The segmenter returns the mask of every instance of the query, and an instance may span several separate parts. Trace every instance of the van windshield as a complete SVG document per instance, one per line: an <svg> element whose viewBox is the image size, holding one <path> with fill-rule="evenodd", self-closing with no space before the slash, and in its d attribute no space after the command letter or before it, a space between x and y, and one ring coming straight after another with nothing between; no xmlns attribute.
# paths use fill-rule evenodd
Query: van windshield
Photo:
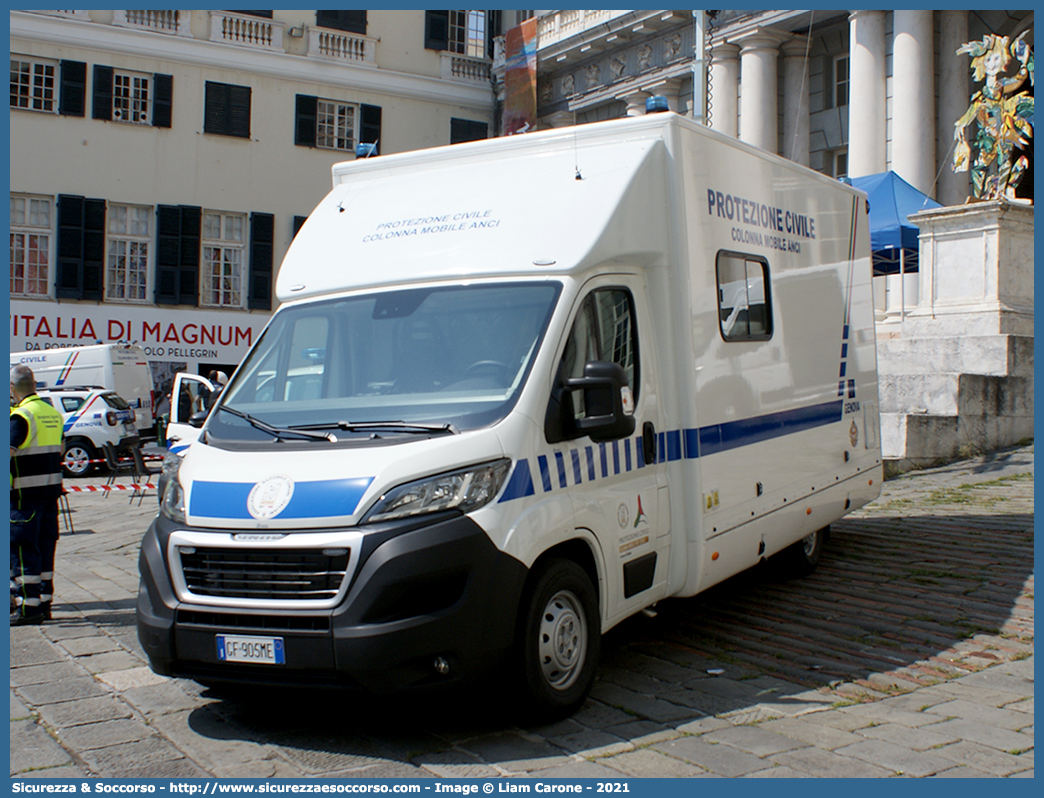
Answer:
<svg viewBox="0 0 1044 798"><path fill-rule="evenodd" d="M213 412L207 424L208 434L217 440L274 440L262 427L322 429L327 424L340 440L354 433L342 425L393 422L421 425L449 425L461 431L495 424L508 413L516 401L537 352L562 286L554 282L471 285L399 290L304 304L280 310L222 393L219 405L231 412ZM400 426L380 433L383 438L423 432L425 428ZM356 434L373 435L372 428L360 427Z"/></svg>

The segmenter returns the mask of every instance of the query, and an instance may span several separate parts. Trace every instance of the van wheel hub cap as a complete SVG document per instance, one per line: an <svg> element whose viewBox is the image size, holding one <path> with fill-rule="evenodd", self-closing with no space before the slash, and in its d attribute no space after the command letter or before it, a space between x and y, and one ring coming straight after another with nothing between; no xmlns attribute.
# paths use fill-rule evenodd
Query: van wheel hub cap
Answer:
<svg viewBox="0 0 1044 798"><path fill-rule="evenodd" d="M564 590L555 594L547 604L542 615L539 630L538 652L541 668L546 681L554 690L567 690L576 680L583 665L586 653L587 629L579 599L570 591Z"/></svg>

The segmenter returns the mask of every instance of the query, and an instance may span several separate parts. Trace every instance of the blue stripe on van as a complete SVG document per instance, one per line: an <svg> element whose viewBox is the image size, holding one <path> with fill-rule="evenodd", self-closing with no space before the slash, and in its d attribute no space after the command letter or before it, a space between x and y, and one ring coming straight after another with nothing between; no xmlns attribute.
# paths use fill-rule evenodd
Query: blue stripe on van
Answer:
<svg viewBox="0 0 1044 798"><path fill-rule="evenodd" d="M373 481L373 477L303 482L295 482L293 495L285 508L274 518L289 519L346 516L353 515L365 491ZM190 515L209 518L248 519L252 517L247 508L247 499L255 483L243 483L194 481L190 501Z"/></svg>
<svg viewBox="0 0 1044 798"><path fill-rule="evenodd" d="M551 476L546 455L540 455L538 458L538 464L541 476L542 485L544 492L550 492L552 488Z"/></svg>
<svg viewBox="0 0 1044 798"><path fill-rule="evenodd" d="M576 484L578 485L582 483L581 465L580 458L580 454L578 450L571 450L571 458L572 462L574 479Z"/></svg>
<svg viewBox="0 0 1044 798"><path fill-rule="evenodd" d="M528 459L520 459L516 463L503 493L498 503L535 495L532 477Z"/></svg>
<svg viewBox="0 0 1044 798"><path fill-rule="evenodd" d="M658 463L687 459L694 459L839 422L843 415L843 399L815 405L697 429L668 430L657 434ZM518 460L499 502L535 495L528 459ZM632 471L632 462L636 462L638 468L644 467L643 438L639 437L624 439L624 467ZM537 456L544 493L551 492L554 488L547 454ZM610 477L609 450L606 443L599 443L597 457L601 463L601 479ZM575 485L582 484L582 460L579 450L569 449ZM568 486L564 452L554 453L560 489ZM585 446L588 483L597 480L594 446ZM613 474L621 474L619 440L611 444L613 455ZM196 490L192 499L195 514ZM630 459L633 441L635 457ZM222 501L229 502L229 497L223 494ZM253 485L245 485L247 493ZM287 517L285 510L281 517Z"/></svg>
<svg viewBox="0 0 1044 798"><path fill-rule="evenodd" d="M567 481L563 455L561 452L554 452L560 487L565 489L567 486Z"/></svg>
<svg viewBox="0 0 1044 798"><path fill-rule="evenodd" d="M839 400L821 404L703 428L698 430L699 456L706 456L841 421L844 403Z"/></svg>
<svg viewBox="0 0 1044 798"><path fill-rule="evenodd" d="M670 461L681 459L682 454L681 441L682 439L681 430L671 430L666 433L667 451L667 459Z"/></svg>

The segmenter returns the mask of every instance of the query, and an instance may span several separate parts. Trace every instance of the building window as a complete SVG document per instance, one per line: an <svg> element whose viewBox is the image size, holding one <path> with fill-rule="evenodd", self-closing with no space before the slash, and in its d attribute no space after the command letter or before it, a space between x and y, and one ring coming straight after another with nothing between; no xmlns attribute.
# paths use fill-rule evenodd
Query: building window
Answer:
<svg viewBox="0 0 1044 798"><path fill-rule="evenodd" d="M106 292L106 299L120 301L145 301L147 281L152 207L145 206L110 204L108 210L108 234Z"/></svg>
<svg viewBox="0 0 1044 798"><path fill-rule="evenodd" d="M353 150L356 138L356 132L357 106L328 100L318 100L317 105L316 132L316 147L350 151Z"/></svg>
<svg viewBox="0 0 1044 798"><path fill-rule="evenodd" d="M835 58L833 62L833 91L834 107L843 107L849 104L850 59L848 55L843 55Z"/></svg>
<svg viewBox="0 0 1044 798"><path fill-rule="evenodd" d="M207 81L205 91L205 106L204 133L250 138L251 88L247 87Z"/></svg>
<svg viewBox="0 0 1044 798"><path fill-rule="evenodd" d="M113 107L112 120L137 124L149 124L150 91L149 76L143 74L115 71L113 79Z"/></svg>
<svg viewBox="0 0 1044 798"><path fill-rule="evenodd" d="M14 108L53 113L57 112L56 101L56 79L57 63L13 58L11 62L10 107Z"/></svg>
<svg viewBox="0 0 1044 798"><path fill-rule="evenodd" d="M470 10L450 10L449 15L449 39L447 49L452 52L480 58L485 56L486 44L486 12Z"/></svg>
<svg viewBox="0 0 1044 798"><path fill-rule="evenodd" d="M298 94L296 100L294 143L299 146L318 147L349 151L353 150L356 142L377 144L379 149L382 113L380 106L348 103Z"/></svg>
<svg viewBox="0 0 1044 798"><path fill-rule="evenodd" d="M479 58L492 58L492 39L491 32L499 27L500 11L449 10L433 11L425 11L425 48L456 53Z"/></svg>
<svg viewBox="0 0 1044 798"><path fill-rule="evenodd" d="M10 295L17 296L47 297L49 292L51 227L52 223L52 199L45 197L33 197L22 195L12 195L10 199Z"/></svg>
<svg viewBox="0 0 1044 798"><path fill-rule="evenodd" d="M838 179L848 176L848 158L847 147L829 152L828 155L830 159L831 176Z"/></svg>
<svg viewBox="0 0 1044 798"><path fill-rule="evenodd" d="M245 215L204 210L202 234L203 274L201 293L201 305L238 308L243 306L243 275L246 219Z"/></svg>
<svg viewBox="0 0 1044 798"><path fill-rule="evenodd" d="M773 328L769 290L769 273L767 261L761 257L732 252L719 251L716 262L719 310L719 322L722 335L725 341L741 341L764 340L771 338Z"/></svg>

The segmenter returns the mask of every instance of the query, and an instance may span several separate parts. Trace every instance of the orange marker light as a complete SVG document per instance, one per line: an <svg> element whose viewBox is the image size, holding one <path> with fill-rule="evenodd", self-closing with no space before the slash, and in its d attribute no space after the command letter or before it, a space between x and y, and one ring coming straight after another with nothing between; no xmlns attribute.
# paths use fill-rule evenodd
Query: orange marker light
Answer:
<svg viewBox="0 0 1044 798"><path fill-rule="evenodd" d="M716 561L719 557L719 553L717 552L713 552L711 556L711 560Z"/></svg>
<svg viewBox="0 0 1044 798"><path fill-rule="evenodd" d="M811 514L812 510L811 508L807 508L806 510L806 514L809 515Z"/></svg>

